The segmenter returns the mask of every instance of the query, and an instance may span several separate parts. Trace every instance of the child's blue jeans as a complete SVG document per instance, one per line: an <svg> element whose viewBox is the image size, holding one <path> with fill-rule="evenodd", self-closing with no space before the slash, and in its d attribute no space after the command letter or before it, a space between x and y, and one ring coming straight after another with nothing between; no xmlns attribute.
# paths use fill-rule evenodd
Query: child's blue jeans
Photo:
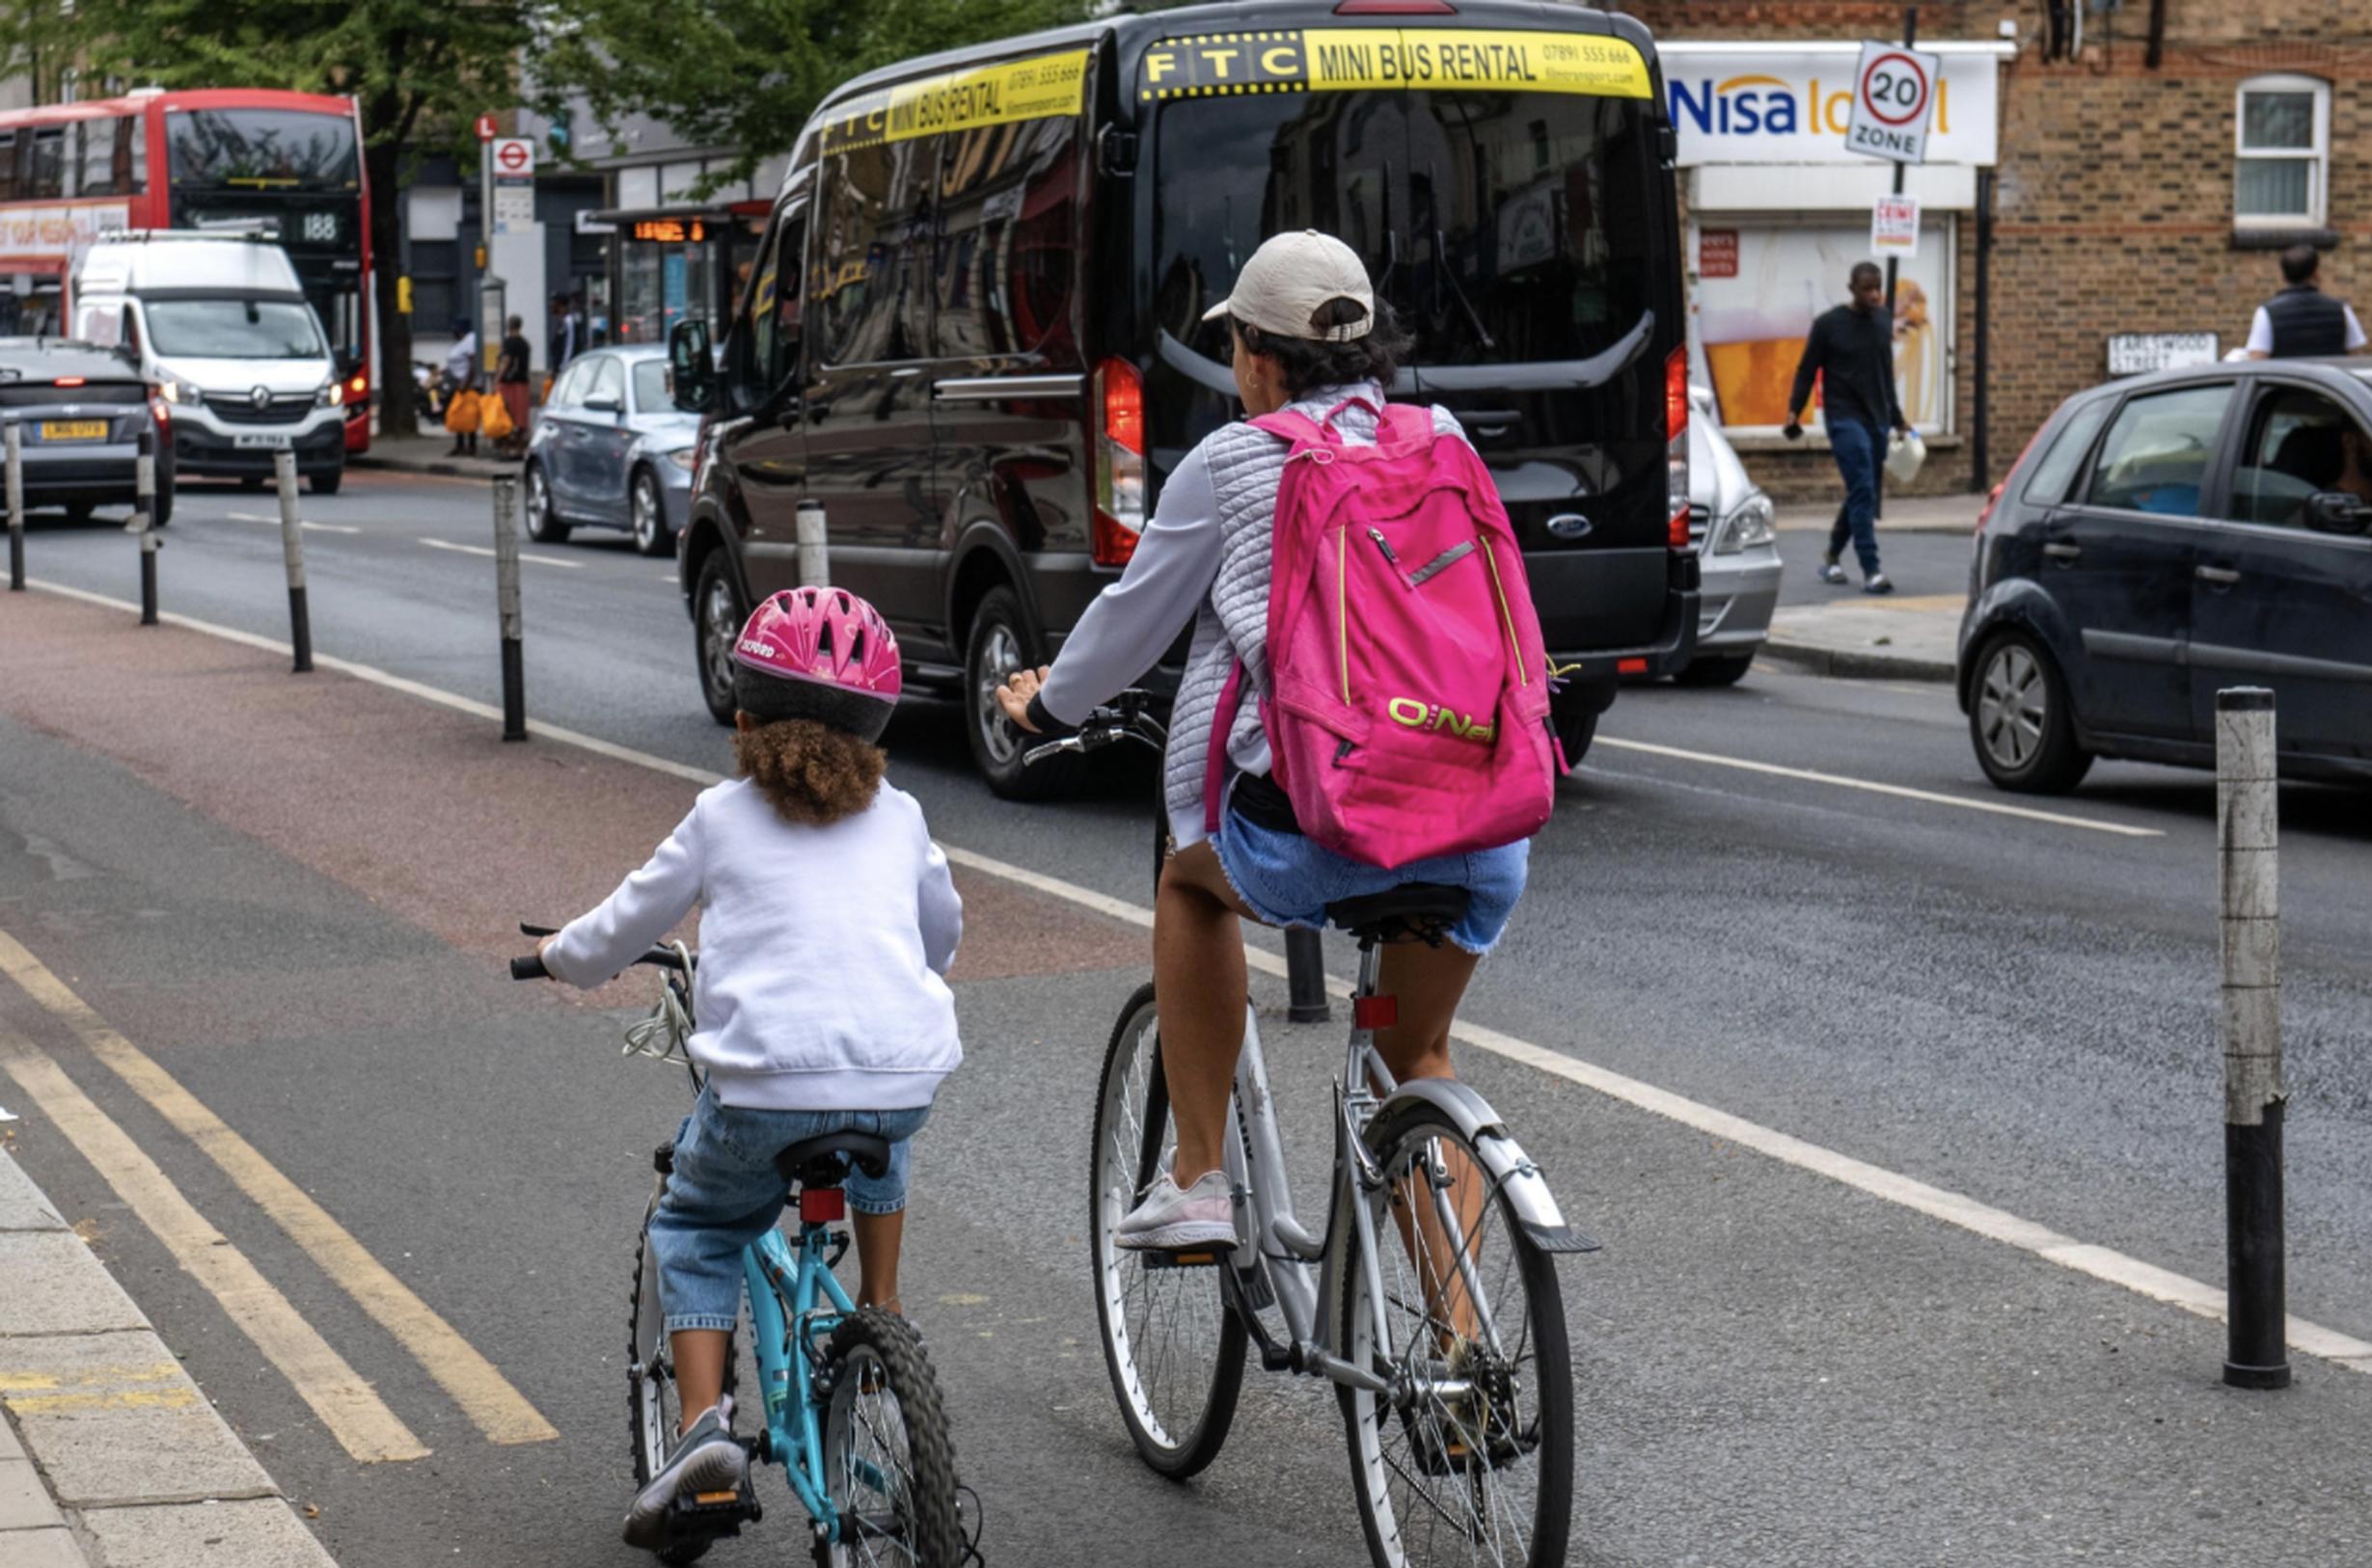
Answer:
<svg viewBox="0 0 2372 1568"><path fill-rule="evenodd" d="M795 1141L849 1129L891 1141L889 1168L882 1177L869 1176L852 1163L844 1188L850 1206L862 1213L885 1214L900 1211L906 1203L910 1140L928 1120L929 1107L881 1111L787 1111L723 1106L705 1089L678 1131L672 1168L649 1230L668 1332L734 1329L745 1284L740 1255L778 1222L789 1190L773 1164L775 1154Z"/></svg>

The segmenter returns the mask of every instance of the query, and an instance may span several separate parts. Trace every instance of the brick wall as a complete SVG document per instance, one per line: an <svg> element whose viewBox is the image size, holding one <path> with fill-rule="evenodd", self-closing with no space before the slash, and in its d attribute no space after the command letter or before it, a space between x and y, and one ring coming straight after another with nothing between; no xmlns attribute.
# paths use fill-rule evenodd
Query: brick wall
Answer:
<svg viewBox="0 0 2372 1568"><path fill-rule="evenodd" d="M2088 16L2082 59L2045 63L2040 55L2040 4L1922 4L1922 39L1990 39L2004 16L2021 23L2022 50L2004 71L1991 297L1990 483L2014 460L2034 429L2065 395L2103 379L2110 333L2215 330L2228 350L2244 341L2253 309L2281 284L2273 251L2238 245L2232 224L2236 92L2247 77L2278 72L2311 76L2331 84L2327 227L2334 242L2322 257L2324 287L2372 311L2372 0L2260 0L2253 6L2211 9L2199 0L2168 0L2165 49L2156 69L2144 64L2148 0ZM1670 38L1809 40L1899 36L1900 6L1829 0L1649 0L1622 7ZM1962 437L1974 430L1975 224L1964 216L1959 242L1956 424ZM1747 464L1773 494L1792 498L1832 492L1824 456L1748 452ZM1937 452L1920 487L1968 485L1973 477L1966 450Z"/></svg>

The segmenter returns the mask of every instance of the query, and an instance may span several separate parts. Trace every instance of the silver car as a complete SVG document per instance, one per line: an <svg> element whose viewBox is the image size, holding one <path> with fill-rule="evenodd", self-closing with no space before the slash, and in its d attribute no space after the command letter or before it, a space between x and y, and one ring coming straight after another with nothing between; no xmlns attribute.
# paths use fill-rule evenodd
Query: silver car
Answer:
<svg viewBox="0 0 2372 1568"><path fill-rule="evenodd" d="M578 526L625 528L644 555L669 554L687 515L699 416L679 412L673 405L665 347L654 344L595 349L568 363L534 420L525 459L526 524L529 536L540 543L561 544Z"/></svg>
<svg viewBox="0 0 2372 1568"><path fill-rule="evenodd" d="M1741 679L1764 640L1779 597L1782 569L1776 541L1773 502L1753 481L1721 432L1710 392L1693 387L1690 435L1690 539L1700 554L1702 579L1698 643L1693 659L1676 680L1684 685L1724 686Z"/></svg>

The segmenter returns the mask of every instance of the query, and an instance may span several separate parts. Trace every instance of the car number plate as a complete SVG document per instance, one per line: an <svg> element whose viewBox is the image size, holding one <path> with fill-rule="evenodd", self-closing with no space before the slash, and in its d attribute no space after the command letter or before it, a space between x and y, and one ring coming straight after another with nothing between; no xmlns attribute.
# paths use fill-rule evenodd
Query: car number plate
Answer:
<svg viewBox="0 0 2372 1568"><path fill-rule="evenodd" d="M238 448L252 448L276 449L289 447L291 441L290 435L281 432L251 432L236 434L233 445Z"/></svg>
<svg viewBox="0 0 2372 1568"><path fill-rule="evenodd" d="M43 421L40 426L42 441L103 441L107 437L109 426L105 420L67 420L63 421Z"/></svg>

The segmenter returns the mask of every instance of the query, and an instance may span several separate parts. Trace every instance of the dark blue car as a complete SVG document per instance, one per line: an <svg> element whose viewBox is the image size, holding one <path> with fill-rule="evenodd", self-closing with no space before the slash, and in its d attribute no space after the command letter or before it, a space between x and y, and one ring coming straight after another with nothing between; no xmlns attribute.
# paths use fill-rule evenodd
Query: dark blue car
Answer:
<svg viewBox="0 0 2372 1568"><path fill-rule="evenodd" d="M2264 361L2158 373L2096 388L2069 398L2035 436L1980 518L1959 646L1958 692L1981 768L2004 790L2060 793L2075 787L2097 756L2213 767L2215 692L2232 685L2264 685L2276 690L2280 771L2289 776L2372 782L2372 367L2362 362Z"/></svg>

